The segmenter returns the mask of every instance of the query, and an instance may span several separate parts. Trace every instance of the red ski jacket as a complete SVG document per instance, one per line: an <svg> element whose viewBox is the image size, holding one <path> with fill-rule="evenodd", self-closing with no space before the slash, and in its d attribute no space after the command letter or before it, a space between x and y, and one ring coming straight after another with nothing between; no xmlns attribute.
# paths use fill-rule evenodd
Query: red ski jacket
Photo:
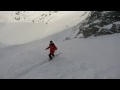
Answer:
<svg viewBox="0 0 120 90"><path fill-rule="evenodd" d="M47 49L46 47L46 51L48 49L50 49L50 54L54 54L55 50L57 50L57 47L54 45L50 45Z"/></svg>

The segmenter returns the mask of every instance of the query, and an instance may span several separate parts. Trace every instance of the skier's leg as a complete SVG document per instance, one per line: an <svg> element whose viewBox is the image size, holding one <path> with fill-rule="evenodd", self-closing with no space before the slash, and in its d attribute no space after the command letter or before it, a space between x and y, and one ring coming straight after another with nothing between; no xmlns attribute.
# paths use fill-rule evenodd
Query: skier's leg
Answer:
<svg viewBox="0 0 120 90"><path fill-rule="evenodd" d="M49 54L49 58L52 59L51 54Z"/></svg>
<svg viewBox="0 0 120 90"><path fill-rule="evenodd" d="M52 55L54 58L55 54L54 56L55 51Z"/></svg>
<svg viewBox="0 0 120 90"><path fill-rule="evenodd" d="M56 55L52 54L53 57Z"/></svg>

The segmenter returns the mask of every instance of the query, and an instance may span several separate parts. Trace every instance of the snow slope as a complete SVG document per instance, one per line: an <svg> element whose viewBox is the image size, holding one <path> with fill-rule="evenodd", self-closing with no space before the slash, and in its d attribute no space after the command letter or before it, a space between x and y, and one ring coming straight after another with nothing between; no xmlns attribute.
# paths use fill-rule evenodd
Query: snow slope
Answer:
<svg viewBox="0 0 120 90"><path fill-rule="evenodd" d="M36 24L32 23L24 23L26 22L22 23L21 22L17 23L13 23L5 24L4 26L0 27L0 42L12 45L15 44L20 44L36 40L36 39L40 38L44 35L45 29L46 31L47 25L45 24L41 24L43 23L38 24L34 23Z"/></svg>
<svg viewBox="0 0 120 90"><path fill-rule="evenodd" d="M65 11L67 12L60 12L60 14L59 18L54 19L54 21L49 24L41 23L35 23L27 22L23 21L25 22L20 21L22 22L17 22L17 23L12 21L9 23L5 23L8 21L1 20L1 24L2 23L0 27L0 42L5 43L11 45L15 45L27 43L35 40L38 40L47 36L57 33L61 31L69 28L74 26L79 23L86 18L86 17L89 12L84 15L85 16L79 17L85 12L79 11L81 12L75 11L70 11L72 12ZM36 14L34 15L33 13L32 17L34 16L35 19ZM31 15L30 13L26 15ZM5 14L3 13L2 13L3 15ZM35 12L38 13L40 12ZM24 14L19 14L22 15ZM9 15L8 17L10 17Z"/></svg>
<svg viewBox="0 0 120 90"><path fill-rule="evenodd" d="M0 49L3 48L8 47L6 46L10 46L2 43L0 43Z"/></svg>
<svg viewBox="0 0 120 90"><path fill-rule="evenodd" d="M65 37L69 30L65 30L61 32L50 36L43 39L32 42L27 44L11 46L0 50L0 78L3 79L9 78L10 79L119 79L120 77L120 47L119 49L120 44L119 40L120 38L120 34L115 34L106 36L98 37L96 38L92 37L85 39L74 39L66 41L61 40ZM53 61L50 61L46 63L42 64L48 57L49 51L44 50L48 45L49 44L49 40L53 40L58 48L58 50L56 53L62 52L60 53L62 54L58 56L53 59Z"/></svg>
<svg viewBox="0 0 120 90"><path fill-rule="evenodd" d="M69 15L76 12L77 11L0 11L0 21L1 19L4 20L9 23L14 22L28 22L41 23L39 22L44 23L50 23L57 19L59 19L67 15ZM81 11L79 12L83 13L86 11Z"/></svg>

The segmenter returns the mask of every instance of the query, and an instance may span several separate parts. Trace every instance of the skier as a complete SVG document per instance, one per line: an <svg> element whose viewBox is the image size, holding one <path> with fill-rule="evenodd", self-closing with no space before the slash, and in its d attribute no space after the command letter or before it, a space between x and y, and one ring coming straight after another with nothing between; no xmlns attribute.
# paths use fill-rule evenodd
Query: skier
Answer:
<svg viewBox="0 0 120 90"><path fill-rule="evenodd" d="M46 47L46 51L48 49L50 49L50 53L49 55L50 61L52 59L51 54L54 58L54 53L56 49L57 51L57 48L53 42L54 41L50 41L49 47L47 49Z"/></svg>

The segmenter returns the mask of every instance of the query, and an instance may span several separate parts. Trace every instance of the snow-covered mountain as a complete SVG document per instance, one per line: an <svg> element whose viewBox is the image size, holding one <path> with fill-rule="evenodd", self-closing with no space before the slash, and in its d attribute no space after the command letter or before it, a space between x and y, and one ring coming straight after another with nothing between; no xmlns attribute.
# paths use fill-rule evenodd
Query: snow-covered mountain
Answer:
<svg viewBox="0 0 120 90"><path fill-rule="evenodd" d="M77 11L1 11L0 14L0 19L1 19L7 22L25 22L40 23L44 23L48 24L52 22L57 19L59 19L64 16L67 15L71 14ZM86 11L82 11L80 12L84 12Z"/></svg>
<svg viewBox="0 0 120 90"><path fill-rule="evenodd" d="M8 22L32 22L36 23L39 22L43 23L48 22L52 19L56 18L56 13L60 13L56 11L3 11L5 12L0 12L0 17L1 17ZM46 21L47 20L49 21Z"/></svg>
<svg viewBox="0 0 120 90"><path fill-rule="evenodd" d="M80 30L78 34L78 35L80 34L84 34L82 35L86 38L90 36L96 36L105 35L109 34L120 33L120 11L92 11L89 16L89 17L86 18L86 20L84 20L80 26Z"/></svg>
<svg viewBox="0 0 120 90"><path fill-rule="evenodd" d="M1 17L2 17L1 22L0 29L0 42L12 45L18 44L22 44L30 42L36 40L38 40L47 36L57 33L61 31L72 27L79 23L83 20L85 19L89 12L83 11L69 11L53 12L47 12L49 11L43 12L23 12L21 11L18 16L22 17L26 17L26 21L21 19L21 21L15 22L16 20L12 19L14 18L11 18L16 16L16 11L10 12L2 12L0 13ZM40 13L43 15L43 13L52 13L51 16L44 18L46 20L50 18L51 18L52 15L54 15L57 17L53 19L55 20L50 21L52 22L48 24L42 23L32 23L31 20L35 20L36 19L38 21L40 20L35 17L41 17ZM5 18L7 19L5 22ZM3 15L4 15L3 18L2 15ZM12 12L12 16L11 15Z"/></svg>

